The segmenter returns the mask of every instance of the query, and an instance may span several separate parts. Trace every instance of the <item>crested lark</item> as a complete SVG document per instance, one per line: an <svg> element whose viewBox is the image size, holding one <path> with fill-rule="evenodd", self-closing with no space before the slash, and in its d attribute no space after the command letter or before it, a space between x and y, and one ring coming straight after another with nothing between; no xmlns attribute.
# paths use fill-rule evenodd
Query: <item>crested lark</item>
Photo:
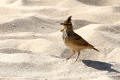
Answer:
<svg viewBox="0 0 120 80"><path fill-rule="evenodd" d="M63 32L63 39L66 46L72 50L72 54L67 58L67 60L71 58L75 53L76 52L78 52L78 55L75 62L78 60L80 53L81 50L86 49L93 49L97 51L100 51L98 49L94 48L94 46L90 44L80 36L73 31L73 26L72 25L71 18L73 16L68 17L68 19L64 21L65 22L60 24L64 26L64 27L65 28L60 31Z"/></svg>

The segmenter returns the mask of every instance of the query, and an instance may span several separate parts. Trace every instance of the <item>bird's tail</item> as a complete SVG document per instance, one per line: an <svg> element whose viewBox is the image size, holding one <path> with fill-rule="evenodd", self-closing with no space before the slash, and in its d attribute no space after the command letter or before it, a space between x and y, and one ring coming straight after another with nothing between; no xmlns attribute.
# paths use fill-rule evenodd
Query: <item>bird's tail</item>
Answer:
<svg viewBox="0 0 120 80"><path fill-rule="evenodd" d="M101 52L99 50L93 47L93 49L99 52Z"/></svg>

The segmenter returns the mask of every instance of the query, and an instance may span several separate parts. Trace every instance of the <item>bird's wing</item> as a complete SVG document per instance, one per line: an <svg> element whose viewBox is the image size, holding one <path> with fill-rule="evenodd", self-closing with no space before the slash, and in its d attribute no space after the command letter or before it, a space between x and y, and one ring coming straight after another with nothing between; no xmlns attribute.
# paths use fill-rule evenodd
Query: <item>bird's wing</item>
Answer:
<svg viewBox="0 0 120 80"><path fill-rule="evenodd" d="M92 45L90 44L80 36L77 34L73 32L74 33L70 33L72 34L68 37L70 37L70 41L75 44L77 45L86 46L91 46L92 48Z"/></svg>

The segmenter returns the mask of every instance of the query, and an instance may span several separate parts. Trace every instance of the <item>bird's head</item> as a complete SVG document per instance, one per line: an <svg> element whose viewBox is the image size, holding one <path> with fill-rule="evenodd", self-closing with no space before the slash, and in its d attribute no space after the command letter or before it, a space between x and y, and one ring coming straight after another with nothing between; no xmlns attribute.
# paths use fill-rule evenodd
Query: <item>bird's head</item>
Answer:
<svg viewBox="0 0 120 80"><path fill-rule="evenodd" d="M66 19L63 23L59 23L65 27L61 30L61 33L64 29L68 31L74 30L73 29L71 19L72 16L69 16L67 20Z"/></svg>

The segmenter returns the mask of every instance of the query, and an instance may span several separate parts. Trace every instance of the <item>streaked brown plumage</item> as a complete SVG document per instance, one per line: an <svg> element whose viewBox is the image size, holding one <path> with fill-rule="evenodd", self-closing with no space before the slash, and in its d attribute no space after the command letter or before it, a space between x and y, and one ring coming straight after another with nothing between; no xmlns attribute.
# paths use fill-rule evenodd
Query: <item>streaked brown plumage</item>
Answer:
<svg viewBox="0 0 120 80"><path fill-rule="evenodd" d="M60 31L63 32L63 38L65 45L71 49L72 50L72 54L67 58L67 60L71 58L75 53L76 52L78 52L78 55L76 61L78 60L80 53L81 50L86 49L93 49L97 51L100 51L98 49L94 48L95 47L90 44L80 36L73 31L73 28L71 20L71 16L69 17L68 18L66 21L63 21L65 22L60 24L64 26L64 27L65 28Z"/></svg>

